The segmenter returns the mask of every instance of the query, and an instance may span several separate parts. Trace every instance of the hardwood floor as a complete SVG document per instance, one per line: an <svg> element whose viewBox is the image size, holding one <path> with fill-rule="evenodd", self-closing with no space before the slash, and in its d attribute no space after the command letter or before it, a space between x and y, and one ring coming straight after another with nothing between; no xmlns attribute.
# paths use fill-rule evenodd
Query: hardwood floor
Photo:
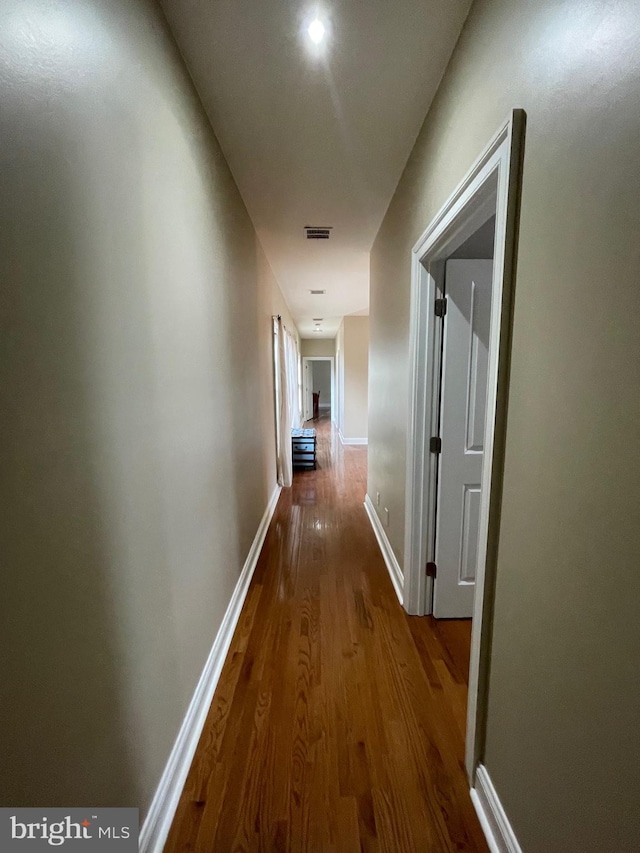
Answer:
<svg viewBox="0 0 640 853"><path fill-rule="evenodd" d="M363 506L366 484L366 447L342 447L326 417L315 424L318 428L318 470L296 473L293 487L282 492L164 851L312 851L488 851L468 793L463 754L470 627L469 621L440 623L430 618L408 617L398 603Z"/></svg>

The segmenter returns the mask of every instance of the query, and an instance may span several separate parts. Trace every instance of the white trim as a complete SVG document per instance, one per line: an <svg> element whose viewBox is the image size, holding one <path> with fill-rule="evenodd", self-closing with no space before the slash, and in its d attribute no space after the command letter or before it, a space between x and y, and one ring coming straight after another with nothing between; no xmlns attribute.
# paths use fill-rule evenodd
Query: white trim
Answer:
<svg viewBox="0 0 640 853"><path fill-rule="evenodd" d="M344 438L343 434L341 429L338 429L338 432L340 440L343 445L368 445L368 438L366 437Z"/></svg>
<svg viewBox="0 0 640 853"><path fill-rule="evenodd" d="M476 778L476 786L471 789L471 798L477 813L491 853L522 853L522 850L501 803L485 766L481 764L477 767Z"/></svg>
<svg viewBox="0 0 640 853"><path fill-rule="evenodd" d="M438 287L435 278L428 266L445 246L450 251L472 233L481 217L492 213L491 203L498 205L492 185L505 157L505 145L511 126L511 117L502 126L461 183L457 187L412 249L411 305L410 314L410 388L407 448L405 551L406 609L415 616L430 613L431 584L421 569L433 555L434 528L426 530L425 519L432 519L435 507L436 459L428 450L428 435L432 435L438 419L434 404L439 364L436 355L439 349L436 345L437 330L432 309ZM506 210L496 208L496 236L506 223ZM492 291L492 307L498 303ZM499 258L494 256L494 268L498 267ZM473 212L465 210L473 205ZM495 334L491 343L497 343Z"/></svg>
<svg viewBox="0 0 640 853"><path fill-rule="evenodd" d="M524 131L524 111L514 109L461 183L457 187L413 248L410 319L410 388L407 444L404 585L405 610L421 616L431 610L432 581L425 578L424 565L434 559L436 456L428 451L429 436L436 434L439 335L433 309L443 262L495 209L496 217L483 467L478 546L467 712L467 728L465 762L470 780L483 751L492 598L490 592L485 603L485 591L493 588L502 483L502 450L507 393L513 256L517 215L519 171Z"/></svg>
<svg viewBox="0 0 640 853"><path fill-rule="evenodd" d="M281 490L281 486L276 486L268 503L218 632L184 718L140 833L139 850L143 853L162 853L186 780L240 614Z"/></svg>
<svg viewBox="0 0 640 853"><path fill-rule="evenodd" d="M330 417L332 422L336 422L336 414L337 410L336 399L336 373L335 356L302 356L303 377L304 375L304 362L309 361L329 361L331 369L331 400L330 404L324 404L319 406L320 409L331 408L331 413ZM304 408L305 400L303 400L303 416L305 413ZM303 398L305 395L306 391L303 387Z"/></svg>
<svg viewBox="0 0 640 853"><path fill-rule="evenodd" d="M372 502L368 494L365 496L364 506L366 511L378 543L392 583L400 603L402 606L403 598L404 576L396 557Z"/></svg>

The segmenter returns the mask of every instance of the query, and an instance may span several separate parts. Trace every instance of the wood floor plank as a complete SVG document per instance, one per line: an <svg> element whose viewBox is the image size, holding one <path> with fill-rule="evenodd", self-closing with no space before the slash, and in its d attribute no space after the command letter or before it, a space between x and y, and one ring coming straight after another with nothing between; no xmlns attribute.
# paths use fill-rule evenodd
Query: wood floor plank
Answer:
<svg viewBox="0 0 640 853"><path fill-rule="evenodd" d="M363 506L366 487L366 448L341 445L329 421L321 419L318 428L318 470L296 473L292 489L284 489L272 521L165 848L166 853L223 853L227 851L303 853L382 851L393 853L466 851L485 853L488 849L470 800L463 762L470 633L469 620L440 622L406 615L398 603Z"/></svg>

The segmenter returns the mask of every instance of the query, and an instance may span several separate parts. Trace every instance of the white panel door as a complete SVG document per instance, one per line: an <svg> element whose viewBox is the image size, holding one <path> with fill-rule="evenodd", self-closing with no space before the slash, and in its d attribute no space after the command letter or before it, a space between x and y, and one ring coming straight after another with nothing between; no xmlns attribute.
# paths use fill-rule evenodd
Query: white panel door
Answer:
<svg viewBox="0 0 640 853"><path fill-rule="evenodd" d="M447 305L444 326L441 397L440 435L442 440L438 482L435 553L437 575L434 585L433 613L438 618L460 618L472 616L476 571L486 403L492 269L492 260L451 260L446 263L445 286Z"/></svg>

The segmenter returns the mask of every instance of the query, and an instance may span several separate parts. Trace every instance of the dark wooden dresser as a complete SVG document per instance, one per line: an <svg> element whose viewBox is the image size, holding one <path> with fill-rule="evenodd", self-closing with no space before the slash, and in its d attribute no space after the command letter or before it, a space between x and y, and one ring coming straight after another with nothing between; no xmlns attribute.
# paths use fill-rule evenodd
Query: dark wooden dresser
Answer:
<svg viewBox="0 0 640 853"><path fill-rule="evenodd" d="M316 469L316 429L293 429L291 433L292 439L292 459L293 467L297 469Z"/></svg>

